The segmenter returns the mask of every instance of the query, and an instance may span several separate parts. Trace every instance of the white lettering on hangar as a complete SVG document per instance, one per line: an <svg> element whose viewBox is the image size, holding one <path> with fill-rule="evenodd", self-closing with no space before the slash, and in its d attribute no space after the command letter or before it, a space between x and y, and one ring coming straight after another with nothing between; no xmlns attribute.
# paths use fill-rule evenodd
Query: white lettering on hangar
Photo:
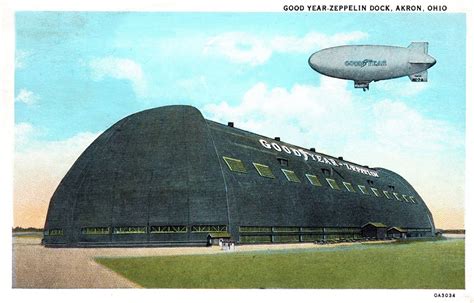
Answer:
<svg viewBox="0 0 474 303"><path fill-rule="evenodd" d="M303 157L305 161L311 159L318 162L338 167L344 167L348 170L367 175L375 177L380 177L376 171L363 167L345 162L338 159L338 160L328 157L311 152L305 150L301 148L297 149L293 147L290 147L274 142L269 143L266 139L260 139L259 141L262 146L267 149L273 149L279 152L284 152L287 154L292 154L298 157Z"/></svg>

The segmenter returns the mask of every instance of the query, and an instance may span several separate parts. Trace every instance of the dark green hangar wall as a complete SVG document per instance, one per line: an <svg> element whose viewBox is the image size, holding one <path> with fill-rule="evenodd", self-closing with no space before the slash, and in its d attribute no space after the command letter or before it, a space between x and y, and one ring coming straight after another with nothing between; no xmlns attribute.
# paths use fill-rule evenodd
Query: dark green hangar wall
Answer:
<svg viewBox="0 0 474 303"><path fill-rule="evenodd" d="M204 119L198 109L188 106L167 106L137 113L120 120L97 138L76 161L59 185L50 201L45 227L44 245L78 246L205 245L209 236L229 236L239 243L312 241L326 239L361 237L361 227L371 222L406 231L409 236L433 236L434 226L430 211L412 186L400 176L386 169L365 167L337 158Z"/></svg>

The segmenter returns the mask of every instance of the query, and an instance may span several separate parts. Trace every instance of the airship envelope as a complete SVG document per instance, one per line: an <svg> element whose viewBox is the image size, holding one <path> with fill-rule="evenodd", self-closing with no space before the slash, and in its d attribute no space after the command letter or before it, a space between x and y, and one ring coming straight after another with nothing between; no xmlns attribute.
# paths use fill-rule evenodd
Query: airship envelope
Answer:
<svg viewBox="0 0 474 303"><path fill-rule="evenodd" d="M412 82L427 82L427 70L436 63L436 60L428 54L428 42L412 42L407 48L394 46L374 45L346 45L323 49L311 55L309 59L309 65L316 71L321 74L331 77L350 80L354 80L354 87L357 88L369 89L369 82L408 76Z"/></svg>

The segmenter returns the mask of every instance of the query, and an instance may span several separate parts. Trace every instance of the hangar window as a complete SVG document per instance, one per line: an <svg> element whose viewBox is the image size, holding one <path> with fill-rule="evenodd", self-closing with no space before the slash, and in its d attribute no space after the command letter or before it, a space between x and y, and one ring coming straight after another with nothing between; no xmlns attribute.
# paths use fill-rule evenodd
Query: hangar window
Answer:
<svg viewBox="0 0 474 303"><path fill-rule="evenodd" d="M300 239L299 235L274 235L273 238L273 242L280 243L295 242L299 242L300 240Z"/></svg>
<svg viewBox="0 0 474 303"><path fill-rule="evenodd" d="M304 242L311 242L320 241L324 240L324 235L322 234L303 234L305 235L301 235L301 241Z"/></svg>
<svg viewBox="0 0 474 303"><path fill-rule="evenodd" d="M318 232L322 233L324 231L322 227L302 227L301 230L303 232Z"/></svg>
<svg viewBox="0 0 474 303"><path fill-rule="evenodd" d="M411 196L409 197L412 202L412 203L416 204L416 200L414 196Z"/></svg>
<svg viewBox="0 0 474 303"><path fill-rule="evenodd" d="M404 200L408 203L410 203L410 201L409 201L407 196L403 194L402 196Z"/></svg>
<svg viewBox="0 0 474 303"><path fill-rule="evenodd" d="M288 180L292 182L301 182L299 178L297 176L294 171L283 169L281 169L282 171L285 175Z"/></svg>
<svg viewBox="0 0 474 303"><path fill-rule="evenodd" d="M336 190L340 190L340 188L336 181L336 180L330 178L326 178L326 179L328 183L331 187L331 188Z"/></svg>
<svg viewBox="0 0 474 303"><path fill-rule="evenodd" d="M225 225L193 225L191 228L191 232L223 232L227 231L227 226Z"/></svg>
<svg viewBox="0 0 474 303"><path fill-rule="evenodd" d="M355 192L355 190L352 185L351 183L347 182L343 182L343 184L349 192Z"/></svg>
<svg viewBox="0 0 474 303"><path fill-rule="evenodd" d="M361 232L361 228L353 227L327 227L329 228L325 228L325 232L328 233L357 233Z"/></svg>
<svg viewBox="0 0 474 303"><path fill-rule="evenodd" d="M309 180L312 185L318 186L322 186L322 185L318 177L314 175L308 174L306 174L307 179Z"/></svg>
<svg viewBox="0 0 474 303"><path fill-rule="evenodd" d="M275 178L275 177L272 172L269 166L257 163L253 163L254 166L260 175L264 177L271 178Z"/></svg>
<svg viewBox="0 0 474 303"><path fill-rule="evenodd" d="M362 185L358 185L358 187L362 193L368 195L369 193L366 187Z"/></svg>
<svg viewBox="0 0 474 303"><path fill-rule="evenodd" d="M381 195L378 189L376 188L371 187L372 192L376 195L374 196L380 197Z"/></svg>
<svg viewBox="0 0 474 303"><path fill-rule="evenodd" d="M145 234L147 229L146 227L115 227L113 231L114 234Z"/></svg>
<svg viewBox="0 0 474 303"><path fill-rule="evenodd" d="M150 233L186 233L187 231L187 226L180 225L177 225L173 226L151 226L150 229Z"/></svg>
<svg viewBox="0 0 474 303"><path fill-rule="evenodd" d="M273 232L299 232L299 227L274 227L272 228Z"/></svg>
<svg viewBox="0 0 474 303"><path fill-rule="evenodd" d="M252 236L246 235L240 235L239 238L240 242L243 243L268 243L272 242L272 238L271 236L259 235L250 235Z"/></svg>
<svg viewBox="0 0 474 303"><path fill-rule="evenodd" d="M63 236L64 234L63 229L50 229L45 231L44 235L49 236Z"/></svg>
<svg viewBox="0 0 474 303"><path fill-rule="evenodd" d="M239 232L271 232L271 227L247 226L240 226L239 228Z"/></svg>
<svg viewBox="0 0 474 303"><path fill-rule="evenodd" d="M383 192L387 199L392 199L392 198L389 193L388 191L384 190L383 191Z"/></svg>
<svg viewBox="0 0 474 303"><path fill-rule="evenodd" d="M86 227L81 229L81 233L87 235L105 235L110 234L110 228L108 227Z"/></svg>
<svg viewBox="0 0 474 303"><path fill-rule="evenodd" d="M402 201L401 197L399 196L401 195L395 192L393 192L393 194L398 201Z"/></svg>
<svg viewBox="0 0 474 303"><path fill-rule="evenodd" d="M247 172L245 167L242 161L241 160L228 157L226 157L224 156L223 158L230 170L233 171L237 172L246 173Z"/></svg>

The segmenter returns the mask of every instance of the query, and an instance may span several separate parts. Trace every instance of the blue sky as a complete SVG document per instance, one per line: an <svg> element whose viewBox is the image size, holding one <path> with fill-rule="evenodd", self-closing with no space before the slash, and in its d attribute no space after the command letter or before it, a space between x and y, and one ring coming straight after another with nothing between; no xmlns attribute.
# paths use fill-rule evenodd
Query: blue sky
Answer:
<svg viewBox="0 0 474 303"><path fill-rule="evenodd" d="M240 102L242 94L258 82L264 82L271 87L277 86L289 89L295 84L318 84L320 77L309 68L306 62L310 52L274 52L266 62L255 66L230 61L226 57L202 54L207 42L214 36L229 32L242 32L269 39L276 36L304 37L308 32L319 32L328 35L360 31L368 36L353 43L407 46L412 41L430 41L429 52L439 61L429 74L430 88L409 103L430 117L455 123L464 130L465 87L460 79L465 79L463 64L465 56L465 25L462 14L440 14L435 16L426 14L331 14L323 15L305 14L253 13L247 14L135 13L44 13L26 12L16 14L17 52L26 52L24 60L27 67L16 71L16 96L22 88L29 90L42 99L34 106L16 104L16 122L28 122L44 128L43 137L50 139L63 139L83 130L99 131L128 113L164 104L186 103L198 105L225 100L232 104ZM106 77L101 81L93 81L88 64L93 59L109 56L130 59L140 64L148 84L149 94L137 97L129 81ZM382 98L387 94L372 83L371 95L358 91L353 92L370 98ZM185 90L176 83L200 79L206 79L205 83L195 83L191 90ZM395 81L406 82L406 77ZM69 119L61 119L65 114Z"/></svg>
<svg viewBox="0 0 474 303"><path fill-rule="evenodd" d="M52 189L82 150L99 134L122 117L144 109L170 104L191 104L202 110L205 117L225 123L232 120L239 127L269 136L281 136L283 140L303 146L315 146L325 152L364 164L389 168L405 176L440 214L450 210L461 214L463 209L465 110L465 63L466 35L464 14L295 14L273 13L130 13L18 12L16 16L15 123L17 159L22 159L22 166L15 169L16 179L25 186L33 182L24 172L32 169L57 172L50 185ZM321 48L343 44L379 44L407 46L413 41L429 41L429 54L437 59L437 64L429 70L429 82L412 84L407 78L371 83L369 92L353 89L353 82L329 79L314 72L307 64L308 56ZM453 163L460 175L439 185L434 180L440 180ZM458 226L462 218L459 214L454 221L446 225ZM68 159L51 159L60 153ZM51 166L38 167L37 162L44 162ZM46 197L41 205L48 205Z"/></svg>

